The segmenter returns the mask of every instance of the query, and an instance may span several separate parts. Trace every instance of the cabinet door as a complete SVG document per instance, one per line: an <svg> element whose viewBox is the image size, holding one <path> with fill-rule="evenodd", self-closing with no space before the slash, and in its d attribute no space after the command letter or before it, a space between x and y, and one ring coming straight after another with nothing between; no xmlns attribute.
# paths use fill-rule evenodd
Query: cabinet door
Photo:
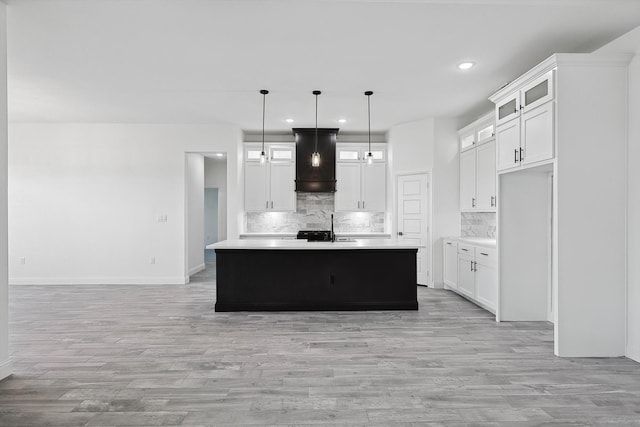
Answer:
<svg viewBox="0 0 640 427"><path fill-rule="evenodd" d="M520 99L519 92L515 92L510 96L504 99L499 103L497 103L495 108L496 112L496 125L500 125L508 122L519 117L520 109Z"/></svg>
<svg viewBox="0 0 640 427"><path fill-rule="evenodd" d="M270 163L270 200L269 209L275 211L295 211L296 207L295 178L295 163Z"/></svg>
<svg viewBox="0 0 640 427"><path fill-rule="evenodd" d="M497 304L497 276L496 267L479 263L476 266L475 287L476 295L476 299L485 306L495 311Z"/></svg>
<svg viewBox="0 0 640 427"><path fill-rule="evenodd" d="M337 190L335 194L335 211L356 211L360 210L361 204L361 167L360 163L352 163L336 162L336 168Z"/></svg>
<svg viewBox="0 0 640 427"><path fill-rule="evenodd" d="M518 119L499 126L496 129L497 170L499 171L513 168L519 166L520 144L520 123Z"/></svg>
<svg viewBox="0 0 640 427"><path fill-rule="evenodd" d="M363 148L359 145L356 145L348 143L337 143L336 146L336 158L338 162L349 162L358 163L361 161Z"/></svg>
<svg viewBox="0 0 640 427"><path fill-rule="evenodd" d="M473 210L476 206L476 150L469 150L460 154L460 206L461 210Z"/></svg>
<svg viewBox="0 0 640 427"><path fill-rule="evenodd" d="M533 109L553 99L554 94L553 85L553 71L550 71L524 87L521 92L521 100L522 112L524 113Z"/></svg>
<svg viewBox="0 0 640 427"><path fill-rule="evenodd" d="M258 162L245 162L244 167L245 165L245 192L245 211L263 211L267 210L268 194L268 175L267 173L269 166L268 164L262 164Z"/></svg>
<svg viewBox="0 0 640 427"><path fill-rule="evenodd" d="M553 158L554 154L554 102L549 102L523 114L521 121L521 144L523 149L522 156L522 163L527 164Z"/></svg>
<svg viewBox="0 0 640 427"><path fill-rule="evenodd" d="M474 258L470 256L459 254L458 257L458 268L457 283L459 291L470 298L475 298L475 273L473 270L473 266Z"/></svg>
<svg viewBox="0 0 640 427"><path fill-rule="evenodd" d="M371 212L386 212L386 163L374 163L370 165L364 164L362 167L363 174L362 187L362 199L361 209Z"/></svg>
<svg viewBox="0 0 640 427"><path fill-rule="evenodd" d="M484 211L495 211L496 201L496 168L495 141L491 141L476 148L477 174L476 184L477 188L476 197L477 195L477 209Z"/></svg>
<svg viewBox="0 0 640 427"><path fill-rule="evenodd" d="M444 254L444 259L443 280L445 284L454 289L457 289L458 260L457 247L457 243L449 241L445 241L443 250Z"/></svg>
<svg viewBox="0 0 640 427"><path fill-rule="evenodd" d="M475 139L476 135L475 133L475 129L471 128L466 131L461 132L459 136L460 140L460 151L463 151L473 147L475 143Z"/></svg>

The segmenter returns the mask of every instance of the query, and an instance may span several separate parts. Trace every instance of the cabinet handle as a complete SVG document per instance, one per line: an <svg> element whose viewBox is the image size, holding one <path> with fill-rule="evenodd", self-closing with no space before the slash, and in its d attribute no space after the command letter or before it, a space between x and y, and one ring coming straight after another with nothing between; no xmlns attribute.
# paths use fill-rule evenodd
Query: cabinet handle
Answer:
<svg viewBox="0 0 640 427"><path fill-rule="evenodd" d="M493 207L495 207L495 196L491 196L490 202L490 206Z"/></svg>
<svg viewBox="0 0 640 427"><path fill-rule="evenodd" d="M445 243L448 245L452 245L452 243L450 242Z"/></svg>
<svg viewBox="0 0 640 427"><path fill-rule="evenodd" d="M401 232L400 230L398 233L399 236L402 236L403 234L402 230Z"/></svg>
<svg viewBox="0 0 640 427"><path fill-rule="evenodd" d="M468 251L468 249L462 248L461 249L461 250L466 251Z"/></svg>
<svg viewBox="0 0 640 427"><path fill-rule="evenodd" d="M473 267L473 263L475 262L471 261L470 264L470 271L474 272L472 271L474 271Z"/></svg>
<svg viewBox="0 0 640 427"><path fill-rule="evenodd" d="M520 105L519 109L520 107L520 110L522 110L524 109L524 106Z"/></svg>
<svg viewBox="0 0 640 427"><path fill-rule="evenodd" d="M520 156L519 161L522 162L523 158L523 148L520 148Z"/></svg>
<svg viewBox="0 0 640 427"><path fill-rule="evenodd" d="M360 209L360 201L356 202L358 203L358 209Z"/></svg>
<svg viewBox="0 0 640 427"><path fill-rule="evenodd" d="M476 203L475 198L472 198L472 207L475 207L476 205Z"/></svg>
<svg viewBox="0 0 640 427"><path fill-rule="evenodd" d="M265 208L268 209L269 207L269 203L270 202L266 201L266 205Z"/></svg>
<svg viewBox="0 0 640 427"><path fill-rule="evenodd" d="M365 201L362 201L362 209L365 209Z"/></svg>
<svg viewBox="0 0 640 427"><path fill-rule="evenodd" d="M482 253L482 252L479 254L486 256L488 256L488 253Z"/></svg>
<svg viewBox="0 0 640 427"><path fill-rule="evenodd" d="M273 210L273 201L271 201L271 207Z"/></svg>
<svg viewBox="0 0 640 427"><path fill-rule="evenodd" d="M474 272L477 272L477 262L474 261Z"/></svg>
<svg viewBox="0 0 640 427"><path fill-rule="evenodd" d="M517 163L518 161L517 159L518 151L517 149L514 149L514 163Z"/></svg>

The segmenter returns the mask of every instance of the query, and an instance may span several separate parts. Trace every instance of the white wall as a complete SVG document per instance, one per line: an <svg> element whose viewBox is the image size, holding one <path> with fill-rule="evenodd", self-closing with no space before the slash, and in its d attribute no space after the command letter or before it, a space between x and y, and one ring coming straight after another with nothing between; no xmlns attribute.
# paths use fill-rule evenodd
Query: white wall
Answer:
<svg viewBox="0 0 640 427"><path fill-rule="evenodd" d="M205 157L205 188L218 188L218 235L217 239L220 241L227 239L227 217L226 213L227 209L227 199L228 195L227 188L227 159L221 159Z"/></svg>
<svg viewBox="0 0 640 427"><path fill-rule="evenodd" d="M12 123L9 127L9 275L11 283L186 283L185 174L185 152L225 151L228 157L228 190L232 195L238 193L241 153L241 131L230 125L62 124L34 124ZM235 197L228 202L229 236L237 237L241 219L239 202ZM167 215L167 222L158 222L159 215ZM150 256L156 256L156 264L150 264Z"/></svg>
<svg viewBox="0 0 640 427"><path fill-rule="evenodd" d="M459 166L456 122L452 119L442 119L427 118L392 127L387 135L389 146L389 158L391 167L389 184L393 218L396 212L396 176L401 173L428 172L431 180L432 210L432 279L435 287L443 287L442 270L442 237L459 234L459 213L458 209L459 189ZM392 235L397 233L397 225L394 221Z"/></svg>
<svg viewBox="0 0 640 427"><path fill-rule="evenodd" d="M627 326L627 356L640 362L640 261L640 223L638 219L640 215L640 168L636 167L636 163L640 156L640 104L640 45L637 45L638 52L630 64L628 72L629 80L629 92L628 96L629 108L629 129L628 134L629 142L627 160L628 158L628 210L627 214L628 232L628 247L627 262L628 276L627 309L628 313Z"/></svg>
<svg viewBox="0 0 640 427"><path fill-rule="evenodd" d="M8 239L7 232L7 213L8 209L7 196L7 83L6 67L7 63L6 44L6 5L0 2L0 379L4 378L11 374L8 335L8 288L7 243Z"/></svg>
<svg viewBox="0 0 640 427"><path fill-rule="evenodd" d="M640 265L637 260L640 259L640 225L637 219L640 215L640 171L635 165L640 155L640 123L637 119L640 115L640 26L599 49L596 53L623 53L635 55L629 64L627 72L628 80L628 91L627 95L628 109L627 116L628 120L627 175L627 257L626 261L627 275L627 314L626 331L627 335L626 356L640 362Z"/></svg>
<svg viewBox="0 0 640 427"><path fill-rule="evenodd" d="M186 205L187 227L187 256L188 274L192 275L204 269L205 268L204 251L204 155L197 153L186 153L186 187L187 201Z"/></svg>

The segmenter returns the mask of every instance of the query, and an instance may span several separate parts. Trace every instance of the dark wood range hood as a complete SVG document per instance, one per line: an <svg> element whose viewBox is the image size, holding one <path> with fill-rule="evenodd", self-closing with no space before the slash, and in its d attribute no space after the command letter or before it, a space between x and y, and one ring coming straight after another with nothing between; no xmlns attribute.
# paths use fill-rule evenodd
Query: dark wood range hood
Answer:
<svg viewBox="0 0 640 427"><path fill-rule="evenodd" d="M317 134L318 142L317 147L320 157L320 167L312 167L311 161L312 155L315 150L315 142L316 128L293 128L296 145L296 170L295 191L300 192L336 192L335 166L336 154L336 143L338 128L317 128Z"/></svg>

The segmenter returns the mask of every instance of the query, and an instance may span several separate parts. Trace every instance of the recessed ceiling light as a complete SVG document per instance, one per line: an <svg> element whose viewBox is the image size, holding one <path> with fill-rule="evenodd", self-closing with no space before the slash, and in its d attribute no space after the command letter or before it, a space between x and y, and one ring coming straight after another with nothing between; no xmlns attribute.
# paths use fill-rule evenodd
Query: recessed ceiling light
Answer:
<svg viewBox="0 0 640 427"><path fill-rule="evenodd" d="M216 153L217 158L218 157L222 157L223 155L223 153Z"/></svg>
<svg viewBox="0 0 640 427"><path fill-rule="evenodd" d="M345 123L348 121L345 119L338 119L338 121L337 119L338 123Z"/></svg>
<svg viewBox="0 0 640 427"><path fill-rule="evenodd" d="M293 123L294 121L294 119L290 118L288 118L284 120L288 123Z"/></svg>
<svg viewBox="0 0 640 427"><path fill-rule="evenodd" d="M462 70L466 70L471 68L476 64L473 62L463 62L459 64L458 63L458 68Z"/></svg>

